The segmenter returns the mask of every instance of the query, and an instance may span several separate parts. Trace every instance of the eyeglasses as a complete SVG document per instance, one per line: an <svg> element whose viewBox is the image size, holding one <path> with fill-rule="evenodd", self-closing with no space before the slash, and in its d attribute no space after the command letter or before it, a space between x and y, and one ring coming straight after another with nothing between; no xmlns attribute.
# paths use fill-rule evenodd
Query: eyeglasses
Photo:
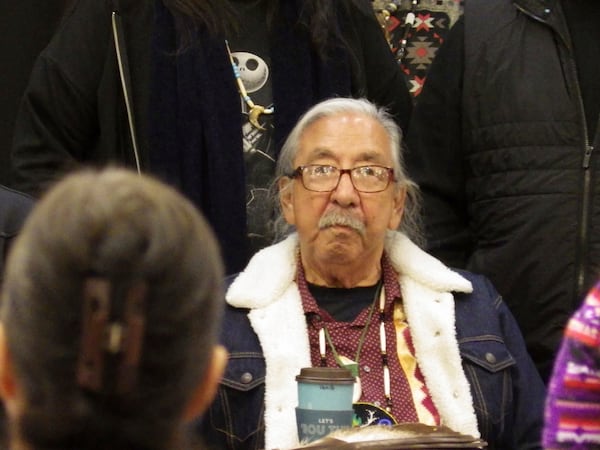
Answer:
<svg viewBox="0 0 600 450"><path fill-rule="evenodd" d="M367 193L374 193L384 191L394 179L393 169L388 167L377 165L368 165L355 167L351 169L342 169L329 165L307 165L297 167L291 174L287 175L291 178L300 178L304 187L309 191L320 192L330 192L336 189L343 174L348 173L355 189L360 192Z"/></svg>

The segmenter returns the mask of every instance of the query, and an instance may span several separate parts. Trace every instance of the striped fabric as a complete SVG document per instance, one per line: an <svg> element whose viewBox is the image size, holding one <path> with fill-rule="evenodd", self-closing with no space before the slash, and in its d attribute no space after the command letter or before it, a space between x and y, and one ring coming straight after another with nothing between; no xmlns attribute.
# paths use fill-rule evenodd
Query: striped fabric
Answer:
<svg viewBox="0 0 600 450"><path fill-rule="evenodd" d="M600 281L590 292L581 306L572 317L566 328L563 341L556 360L553 375L551 379L546 406L545 426L543 438L545 449L600 449Z"/></svg>

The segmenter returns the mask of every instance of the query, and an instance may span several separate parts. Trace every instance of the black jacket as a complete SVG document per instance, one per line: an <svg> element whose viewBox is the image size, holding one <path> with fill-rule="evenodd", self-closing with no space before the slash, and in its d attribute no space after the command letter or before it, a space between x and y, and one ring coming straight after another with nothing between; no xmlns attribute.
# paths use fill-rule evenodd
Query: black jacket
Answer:
<svg viewBox="0 0 600 450"><path fill-rule="evenodd" d="M565 323L600 272L600 163L595 147L600 143L598 134L590 136L587 129L579 80L567 26L559 0L471 0L465 4L465 15L453 29L433 64L411 120L408 160L409 171L422 188L425 201L425 219L430 251L450 264L488 275L503 296L520 324L531 354L544 378L548 376Z"/></svg>
<svg viewBox="0 0 600 450"><path fill-rule="evenodd" d="M148 140L149 134L165 136L177 135L179 127L187 117L178 117L175 126L168 128L161 122L149 130L150 110L156 111L151 98L158 92L173 90L173 86L161 79L162 87L152 76L158 63L152 58L155 21L155 2L148 0L79 0L35 65L16 124L13 153L16 187L27 192L37 194L60 175L81 163L124 163L157 174L179 188L201 208L215 230L223 249L228 272L237 272L244 267L249 257L246 247L245 192L239 98L223 39L201 42L207 59L194 61L203 71L198 78L207 80L201 105L208 113L200 118L199 144L188 162L171 155L180 150L177 144L167 150L171 165L189 175L193 182L187 183L167 172L165 164L150 165L150 151L155 140ZM314 51L311 61L297 61L292 57L297 48L306 46L307 33L300 31L298 40L286 45L273 37L273 99L276 106L275 125L276 142L280 144L303 111L325 97L340 95L364 96L383 106L389 106L401 124L406 126L412 105L403 74L395 62L370 6L366 0L354 0L346 2L334 2L339 29L354 56L346 55L352 70L340 70L339 60L332 59L333 64L315 62ZM115 29L121 40L119 47L122 57L127 56L129 71L127 95L131 109L127 111L113 37ZM328 75L344 79L348 89L324 88L318 67L327 66ZM222 164L228 170L206 170L216 158L230 158ZM301 1L286 0L281 9L301 8ZM296 29L293 23L275 23L287 31ZM137 152L133 151L132 135L136 136ZM310 82L293 82L300 75ZM297 20L298 14L291 14L290 20Z"/></svg>
<svg viewBox="0 0 600 450"><path fill-rule="evenodd" d="M0 184L10 184L10 149L15 121L19 103L25 89L35 59L43 48L47 45L66 7L61 0L40 2L36 0L22 0L18 2L2 2L0 8L0 27L3 36L0 40L0 55L2 55L2 83L0 83Z"/></svg>

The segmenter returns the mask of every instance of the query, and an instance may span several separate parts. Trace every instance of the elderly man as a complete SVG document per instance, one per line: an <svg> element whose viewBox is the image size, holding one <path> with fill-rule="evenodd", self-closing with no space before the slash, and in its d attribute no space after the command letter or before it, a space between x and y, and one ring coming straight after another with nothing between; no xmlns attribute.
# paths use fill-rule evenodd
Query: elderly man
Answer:
<svg viewBox="0 0 600 450"><path fill-rule="evenodd" d="M443 424L456 431L485 439L493 449L539 449L545 388L526 351L518 327L499 295L484 277L451 270L419 248L407 236L415 234L415 186L405 175L400 152L400 131L388 114L365 100L339 99L322 102L305 113L289 136L278 161L278 193L283 219L296 230L281 242L257 253L243 272L232 281L226 296L229 305L222 339L232 355L216 402L200 427L206 442L226 448L289 448L298 445L294 412L297 401L295 376L305 366L348 366L356 371L355 408L358 418L375 422L419 422L431 425Z"/></svg>

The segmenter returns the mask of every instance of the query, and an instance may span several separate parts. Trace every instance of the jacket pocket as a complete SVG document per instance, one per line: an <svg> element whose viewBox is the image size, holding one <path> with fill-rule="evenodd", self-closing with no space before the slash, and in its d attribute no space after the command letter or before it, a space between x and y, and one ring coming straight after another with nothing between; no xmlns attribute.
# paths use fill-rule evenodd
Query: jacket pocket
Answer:
<svg viewBox="0 0 600 450"><path fill-rule="evenodd" d="M462 358L492 374L498 372L516 364L516 362L506 347L503 341L499 338L491 336L492 337L470 338L459 344Z"/></svg>
<svg viewBox="0 0 600 450"><path fill-rule="evenodd" d="M221 384L232 389L244 392L249 391L265 383L265 377L266 369L263 355L259 353L247 352L245 353L234 353L229 356L228 364L225 370Z"/></svg>

